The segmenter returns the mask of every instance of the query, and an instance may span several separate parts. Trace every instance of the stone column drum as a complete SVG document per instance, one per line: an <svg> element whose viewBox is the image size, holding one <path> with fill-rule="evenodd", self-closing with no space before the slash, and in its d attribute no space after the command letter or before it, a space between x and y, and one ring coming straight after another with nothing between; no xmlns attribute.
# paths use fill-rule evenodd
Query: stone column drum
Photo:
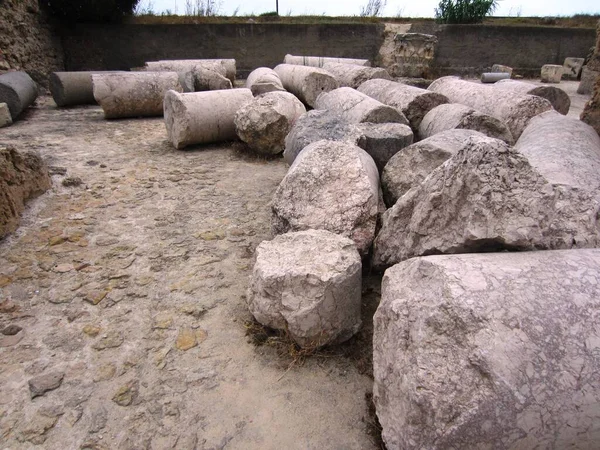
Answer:
<svg viewBox="0 0 600 450"><path fill-rule="evenodd" d="M338 84L333 75L323 69L299 65L285 64L279 64L274 70L280 78L285 89L295 95L302 101L309 106L314 107L317 97L322 93L338 88Z"/></svg>

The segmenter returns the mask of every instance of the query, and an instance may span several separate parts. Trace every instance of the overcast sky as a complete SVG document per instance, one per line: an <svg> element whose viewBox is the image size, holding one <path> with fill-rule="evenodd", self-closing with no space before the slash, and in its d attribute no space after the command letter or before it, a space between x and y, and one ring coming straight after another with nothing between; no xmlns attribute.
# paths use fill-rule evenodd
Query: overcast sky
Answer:
<svg viewBox="0 0 600 450"><path fill-rule="evenodd" d="M571 15L581 13L600 14L600 2L596 0L501 0L495 15L502 16L550 16ZM279 0L279 12L281 16L289 13L293 15L327 15L331 16L352 15L357 15L368 0L342 0L334 1L312 0ZM409 17L433 17L435 8L440 0L388 0L383 16L392 17L396 16ZM275 10L275 0L222 0L220 11L221 15L231 15L237 9L239 15L259 14ZM186 1L195 4L198 0L141 0L141 5L151 4L155 13L159 13L168 9L179 14L185 14Z"/></svg>

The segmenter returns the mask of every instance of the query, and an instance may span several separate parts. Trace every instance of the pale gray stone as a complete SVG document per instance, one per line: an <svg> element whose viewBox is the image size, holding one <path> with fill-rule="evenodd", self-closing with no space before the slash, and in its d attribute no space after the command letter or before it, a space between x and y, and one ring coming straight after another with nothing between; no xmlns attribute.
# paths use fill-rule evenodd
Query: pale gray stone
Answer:
<svg viewBox="0 0 600 450"><path fill-rule="evenodd" d="M385 68L377 67L369 67L360 65L343 63L335 63L329 62L323 64L323 68L336 77L340 87L350 87L356 89L365 81L373 79L384 79L391 80L391 77Z"/></svg>
<svg viewBox="0 0 600 450"><path fill-rule="evenodd" d="M498 81L511 78L511 74L504 72L487 72L482 74L480 79L482 83L490 84L498 82Z"/></svg>
<svg viewBox="0 0 600 450"><path fill-rule="evenodd" d="M577 94L592 95L595 81L600 77L600 71L597 71L590 69L586 66L583 66L580 82L577 90Z"/></svg>
<svg viewBox="0 0 600 450"><path fill-rule="evenodd" d="M21 115L23 111L31 105L36 99L38 95L38 89L35 81L25 72L18 71L14 72L8 72L0 75L0 103L7 103L13 123Z"/></svg>
<svg viewBox="0 0 600 450"><path fill-rule="evenodd" d="M355 142L357 146L366 151L374 160L380 173L392 157L405 148L413 143L414 136L410 127L406 125L398 123L384 123L378 124L368 123L356 124L356 133L352 133L350 140Z"/></svg>
<svg viewBox="0 0 600 450"><path fill-rule="evenodd" d="M524 94L535 95L547 99L556 111L564 115L568 113L570 107L571 101L568 94L563 90L555 86L545 85L540 86L525 81L517 80L502 80L492 85L497 89L505 90L520 94Z"/></svg>
<svg viewBox="0 0 600 450"><path fill-rule="evenodd" d="M563 73L563 66L557 65L548 64L543 66L542 65L540 76L542 82L547 83L560 83Z"/></svg>
<svg viewBox="0 0 600 450"><path fill-rule="evenodd" d="M539 449L596 448L600 439L600 397L598 345L599 340L597 311L600 307L600 250L579 250L431 256L412 259L388 269L383 279L382 300L374 318L373 359L374 375L374 401L387 449Z"/></svg>
<svg viewBox="0 0 600 450"><path fill-rule="evenodd" d="M274 155L281 153L285 147L285 138L295 122L302 114L306 113L306 108L293 94L286 92L269 92L255 98L244 105L235 113L234 120L237 135L242 141L246 142L251 149L261 154Z"/></svg>
<svg viewBox="0 0 600 450"><path fill-rule="evenodd" d="M298 156L275 192L272 203L272 230L274 234L311 229L324 229L350 238L355 242L360 253L364 255L368 252L374 237L379 205L379 174L373 159L362 149L351 143L321 140L308 145Z"/></svg>
<svg viewBox="0 0 600 450"><path fill-rule="evenodd" d="M279 235L271 241L264 241L256 249L256 259L247 300L250 311L259 323L269 327L286 331L299 346L313 348L345 341L357 332L361 324L360 312L361 306L361 258L352 240L324 230L307 230Z"/></svg>
<svg viewBox="0 0 600 450"><path fill-rule="evenodd" d="M280 64L273 69L280 78L284 88L298 97L301 101L314 108L317 97L322 93L330 91L339 87L337 81L333 75L326 71L317 67L289 64Z"/></svg>
<svg viewBox="0 0 600 450"><path fill-rule="evenodd" d="M30 379L28 383L30 392L31 398L44 395L48 391L56 389L61 385L64 377L64 372L60 372L52 372Z"/></svg>
<svg viewBox="0 0 600 450"><path fill-rule="evenodd" d="M185 60L165 60L146 62L144 70L151 71L193 71L197 68L202 68L214 71L226 77L233 83L235 82L236 70L236 59L187 59Z"/></svg>
<svg viewBox="0 0 600 450"><path fill-rule="evenodd" d="M78 71L74 72L54 72L49 75L49 88L52 96L57 106L61 107L91 104L97 104L93 94L93 89L92 76L94 73L98 74L105 73L115 73L115 71L98 71L94 72L86 71Z"/></svg>
<svg viewBox="0 0 600 450"><path fill-rule="evenodd" d="M259 67L250 73L247 78L245 87L251 90L252 94L255 96L274 91L285 91L285 90L279 77L274 70L266 67Z"/></svg>
<svg viewBox="0 0 600 450"><path fill-rule="evenodd" d="M346 58L311 56L297 56L289 54L286 54L284 58L284 63L289 64L309 66L321 68L328 63L339 63L356 65L368 67L371 65L369 61L365 59Z"/></svg>
<svg viewBox="0 0 600 450"><path fill-rule="evenodd" d="M493 66L492 64L491 72L494 73L508 73L511 77L513 72L513 68L510 67L505 65L498 64L494 64Z"/></svg>
<svg viewBox="0 0 600 450"><path fill-rule="evenodd" d="M497 250L561 249L595 247L600 244L600 232L597 182L583 186L588 177L590 161L577 157L562 157L564 176L554 173L554 165L547 165L548 158L532 156L529 161L523 150L513 149L501 141L486 137L471 137L455 155L432 172L421 184L407 192L384 214L382 227L375 241L373 262L376 267L385 267L415 256L444 253L464 253Z"/></svg>
<svg viewBox="0 0 600 450"><path fill-rule="evenodd" d="M582 70L585 60L585 58L568 57L564 59L563 68L563 73L562 78L570 80L578 80Z"/></svg>
<svg viewBox="0 0 600 450"><path fill-rule="evenodd" d="M5 103L0 103L0 128L7 126L12 124L12 118L7 104Z"/></svg>

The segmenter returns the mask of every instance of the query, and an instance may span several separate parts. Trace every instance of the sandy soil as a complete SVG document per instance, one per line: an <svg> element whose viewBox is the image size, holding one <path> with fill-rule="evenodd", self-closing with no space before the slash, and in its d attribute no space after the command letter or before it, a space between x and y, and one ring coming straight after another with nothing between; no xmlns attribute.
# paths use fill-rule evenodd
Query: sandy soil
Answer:
<svg viewBox="0 0 600 450"><path fill-rule="evenodd" d="M162 118L104 121L100 107L57 110L50 99L43 97L22 121L0 131L0 143L40 151L53 172L53 190L30 203L19 230L0 244L0 444L1 448L101 449L373 449L378 447L366 397L371 392L369 319L378 301L380 279L365 277L365 329L347 345L313 356L301 364L271 345L255 346L246 332L249 316L244 302L255 247L270 236L270 197L287 170L281 159L267 161L246 156L241 145L210 146L177 152L168 144ZM32 399L30 382L44 393Z"/></svg>

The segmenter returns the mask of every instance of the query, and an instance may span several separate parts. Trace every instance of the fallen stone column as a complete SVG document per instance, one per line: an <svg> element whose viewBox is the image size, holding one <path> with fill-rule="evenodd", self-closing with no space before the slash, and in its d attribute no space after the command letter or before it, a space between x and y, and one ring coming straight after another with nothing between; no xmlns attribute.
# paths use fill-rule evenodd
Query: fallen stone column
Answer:
<svg viewBox="0 0 600 450"><path fill-rule="evenodd" d="M329 63L324 63L323 68L332 74L337 80L340 87L350 87L356 89L364 82L373 79L382 79L391 80L391 77L386 69L377 67L375 68L353 64L335 63L327 62Z"/></svg>
<svg viewBox="0 0 600 450"><path fill-rule="evenodd" d="M433 254L482 252L508 250L519 251L598 247L600 243L600 228L599 173L600 156L586 150L570 157L569 151L552 152L559 160L553 162L531 149L532 156L527 156L523 149L513 149L502 141L486 137L471 137L457 153L437 168L420 184L406 193L383 216L381 229L374 243L373 261L374 267L383 268L413 257ZM560 164L565 174L558 173L554 168ZM555 112L551 112L557 117L565 118Z"/></svg>
<svg viewBox="0 0 600 450"><path fill-rule="evenodd" d="M250 89L255 97L256 96L269 92L280 91L285 91L280 78L274 70L266 67L259 67L251 72L248 76L246 82L246 88Z"/></svg>
<svg viewBox="0 0 600 450"><path fill-rule="evenodd" d="M420 123L423 118L430 110L439 105L444 103L448 103L448 99L444 95L415 87L402 84L387 80L376 79L367 81L358 88L359 91L385 104L399 109L405 115L414 131L418 130Z"/></svg>
<svg viewBox="0 0 600 450"><path fill-rule="evenodd" d="M494 117L477 111L470 107L457 103L441 104L429 111L422 121L419 127L419 136L422 140L446 130L453 129L468 129L478 131L485 135L502 140L510 144L514 143L513 137L506 124Z"/></svg>
<svg viewBox="0 0 600 450"><path fill-rule="evenodd" d="M332 57L306 56L297 56L286 54L284 58L284 64L290 64L308 66L317 67L322 68L325 63L337 63L350 64L369 67L371 66L370 62L365 59L342 58Z"/></svg>
<svg viewBox="0 0 600 450"><path fill-rule="evenodd" d="M183 72L178 72L178 76L179 82L182 87L183 92L195 92L195 77L193 72L189 71L185 71Z"/></svg>
<svg viewBox="0 0 600 450"><path fill-rule="evenodd" d="M51 94L57 106L61 107L78 105L97 104L93 92L92 74L115 73L119 71L101 71L91 72L81 71L79 72L54 72L49 75L49 86Z"/></svg>
<svg viewBox="0 0 600 450"><path fill-rule="evenodd" d="M13 121L16 121L23 111L35 101L38 95L38 89L36 84L30 76L25 72L8 72L0 76L0 103L7 103Z"/></svg>
<svg viewBox="0 0 600 450"><path fill-rule="evenodd" d="M600 77L600 71L596 71L591 69L587 66L583 66L582 73L579 86L578 85L577 93L587 95L592 94L594 86L595 80Z"/></svg>
<svg viewBox="0 0 600 450"><path fill-rule="evenodd" d="M519 137L531 118L552 108L550 102L545 99L536 96L520 94L477 83L462 80L452 75L435 80L428 89L444 95L453 103L460 103L471 107L483 113L488 114L499 119L507 125L515 140Z"/></svg>
<svg viewBox="0 0 600 450"><path fill-rule="evenodd" d="M595 88L593 92L592 97L586 104L580 116L581 120L587 124L593 127L600 136L600 75L596 81Z"/></svg>
<svg viewBox="0 0 600 450"><path fill-rule="evenodd" d="M302 101L309 106L314 107L317 97L322 93L338 88L338 84L333 75L322 69L298 65L284 64L279 64L274 70L280 78L285 89L295 95Z"/></svg>
<svg viewBox="0 0 600 450"><path fill-rule="evenodd" d="M197 67L201 67L205 69L212 70L228 78L233 83L235 82L236 70L236 63L235 59L190 59L188 60L165 60L146 62L146 70L151 71L187 71L192 70Z"/></svg>
<svg viewBox="0 0 600 450"><path fill-rule="evenodd" d="M384 123L380 124L368 123L355 124L355 131L351 135L351 141L364 150L372 157L380 173L392 157L413 143L414 136L410 127L406 125L398 123Z"/></svg>
<svg viewBox="0 0 600 450"><path fill-rule="evenodd" d="M401 197L414 187L418 186L431 172L450 158L465 146L470 136L485 136L477 131L466 129L448 129L406 147L401 151L391 156L384 168L381 177L382 190L385 203L388 207L392 207L397 201Z"/></svg>
<svg viewBox="0 0 600 450"><path fill-rule="evenodd" d="M7 104L5 103L0 103L0 128L7 126L12 124L12 118Z"/></svg>
<svg viewBox="0 0 600 450"><path fill-rule="evenodd" d="M234 119L235 113L245 104L253 99L250 89L231 89L225 90L181 94L175 91L170 91L165 95L164 104L164 111L165 123L169 139L178 150L193 144L202 144L236 139Z"/></svg>
<svg viewBox="0 0 600 450"><path fill-rule="evenodd" d="M179 81L179 75L175 72L123 72L119 73L92 74L94 97L103 110L106 119L146 116L161 116L163 112L163 99L167 91L172 90L182 93L183 89Z"/></svg>
<svg viewBox="0 0 600 450"><path fill-rule="evenodd" d="M249 310L258 322L268 327L285 331L300 347L313 348L344 342L359 330L361 323L361 294L362 266L360 256L352 240L324 230L311 229L277 236L271 241L264 241L256 248L256 261L253 271L247 301Z"/></svg>
<svg viewBox="0 0 600 450"><path fill-rule="evenodd" d="M272 203L272 230L274 234L281 234L291 231L299 231L309 229L323 229L353 239L361 255L367 255L375 234L379 203L379 174L373 159L363 150L349 142L318 141L307 146L298 156L275 192Z"/></svg>
<svg viewBox="0 0 600 450"><path fill-rule="evenodd" d="M512 77L513 69L514 68L504 65L498 64L494 64L491 69L492 74L493 73L508 73L510 77Z"/></svg>
<svg viewBox="0 0 600 450"><path fill-rule="evenodd" d="M38 154L33 152L18 153L13 147L0 147L0 239L17 229L19 223L20 215L24 210L26 201L42 194L51 187L51 181L46 164Z"/></svg>
<svg viewBox="0 0 600 450"><path fill-rule="evenodd" d="M540 74L541 81L545 83L560 83L563 73L563 66L557 65L549 64L542 66Z"/></svg>
<svg viewBox="0 0 600 450"><path fill-rule="evenodd" d="M314 106L315 109L328 110L338 114L345 120L350 123L400 123L408 125L408 121L398 109L384 104L350 87L342 87L319 95Z"/></svg>
<svg viewBox="0 0 600 450"><path fill-rule="evenodd" d="M495 83L501 80L510 79L511 77L512 76L508 73L504 72L493 72L489 73L482 73L481 78L481 82L486 84L490 84Z"/></svg>
<svg viewBox="0 0 600 450"><path fill-rule="evenodd" d="M381 302L374 317L373 352L374 387L373 398L382 430L382 437L388 449L472 449L495 448L513 449L554 448L596 448L600 434L599 385L597 381L600 367L597 351L598 322L596 312L600 306L600 249L451 255L415 258L388 269L383 277Z"/></svg>
<svg viewBox="0 0 600 450"><path fill-rule="evenodd" d="M514 80L501 80L493 85L494 88L504 90L518 94L523 94L535 95L547 99L556 111L564 115L568 113L570 107L571 101L567 93L558 87L545 85L539 86L529 82Z"/></svg>
<svg viewBox="0 0 600 450"><path fill-rule="evenodd" d="M307 111L304 105L292 94L288 92L268 92L254 99L243 106L235 113L234 120L237 136L253 150L260 154L275 155L283 152L285 145L285 139L291 128L298 118Z"/></svg>
<svg viewBox="0 0 600 450"><path fill-rule="evenodd" d="M199 92L202 91L233 89L232 81L217 71L201 67L195 67L192 71L194 79L194 89Z"/></svg>

